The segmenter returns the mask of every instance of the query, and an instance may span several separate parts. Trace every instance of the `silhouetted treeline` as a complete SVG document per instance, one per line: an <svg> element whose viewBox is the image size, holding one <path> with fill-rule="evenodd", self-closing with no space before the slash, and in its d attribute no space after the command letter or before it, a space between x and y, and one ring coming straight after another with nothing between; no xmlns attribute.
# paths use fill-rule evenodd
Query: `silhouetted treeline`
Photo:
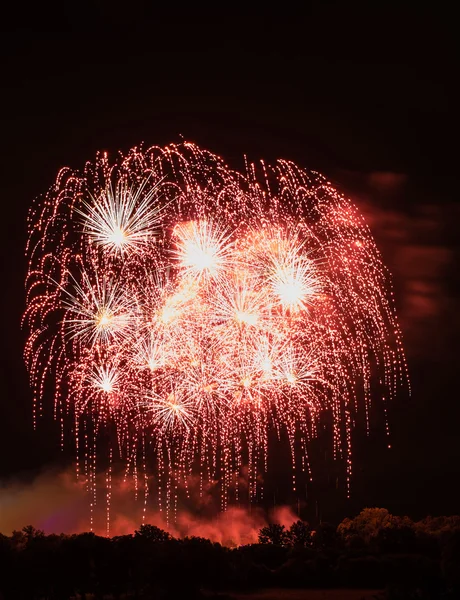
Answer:
<svg viewBox="0 0 460 600"><path fill-rule="evenodd" d="M259 533L259 543L231 548L197 537L174 539L166 532L152 525L143 525L134 534L107 538L88 533L73 535L48 535L29 526L8 536L0 535L0 599L5 600L66 600L70 598L149 598L196 598L203 594L219 594L233 590L248 590L265 587L318 588L348 587L386 590L385 597L391 599L460 598L460 517L429 517L416 523L405 517L395 517L382 508L364 509L355 519L346 519L337 527L322 522L314 531L306 522L298 521L288 529L275 523L261 529Z"/></svg>

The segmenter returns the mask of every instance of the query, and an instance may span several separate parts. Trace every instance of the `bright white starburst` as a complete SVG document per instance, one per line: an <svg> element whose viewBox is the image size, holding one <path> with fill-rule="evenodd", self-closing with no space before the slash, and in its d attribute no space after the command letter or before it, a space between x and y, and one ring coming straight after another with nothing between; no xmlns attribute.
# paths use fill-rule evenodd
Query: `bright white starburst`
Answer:
<svg viewBox="0 0 460 600"><path fill-rule="evenodd" d="M139 185L131 185L124 179L119 179L114 188L110 183L101 193L98 197L91 197L90 201L83 201L83 209L75 208L75 212L80 215L85 232L94 243L114 254L124 254L128 252L139 252L145 246L153 241L155 232L160 222L160 210L158 185L149 185L148 177Z"/></svg>
<svg viewBox="0 0 460 600"><path fill-rule="evenodd" d="M117 370L113 366L107 365L101 365L96 367L90 377L90 382L95 389L109 394L118 391L119 387L119 376Z"/></svg>
<svg viewBox="0 0 460 600"><path fill-rule="evenodd" d="M133 321L133 303L121 287L103 274L99 276L97 272L91 275L86 271L81 271L79 281L72 275L68 276L72 287L65 287L58 285L63 295L62 306L65 310L65 316L63 320L66 335L72 338L81 337L82 343L93 345L100 342L107 344L112 341L121 342L130 335L130 326Z"/></svg>
<svg viewBox="0 0 460 600"><path fill-rule="evenodd" d="M138 405L151 414L152 424L160 431L164 433L177 429L181 427L187 430L192 426L194 418L194 411L192 403L186 399L178 395L177 392L172 391L162 394L157 394L147 393Z"/></svg>
<svg viewBox="0 0 460 600"><path fill-rule="evenodd" d="M307 259L296 257L278 261L273 264L272 270L269 277L271 282L273 295L280 303L284 309L295 311L304 309L313 303L313 297L318 291L319 287L319 283L311 262Z"/></svg>
<svg viewBox="0 0 460 600"><path fill-rule="evenodd" d="M195 277L217 277L228 264L231 257L232 246L229 240L229 233L223 228L207 220L200 220L177 225L174 231L177 242L177 247L174 252L175 257L184 272Z"/></svg>

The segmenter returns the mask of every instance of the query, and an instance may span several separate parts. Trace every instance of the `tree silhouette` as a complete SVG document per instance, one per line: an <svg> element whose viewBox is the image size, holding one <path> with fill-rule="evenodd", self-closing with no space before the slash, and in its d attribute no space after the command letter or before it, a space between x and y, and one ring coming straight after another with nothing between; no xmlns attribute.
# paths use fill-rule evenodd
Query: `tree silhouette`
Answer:
<svg viewBox="0 0 460 600"><path fill-rule="evenodd" d="M378 536L381 530L389 528L400 528L404 526L413 527L412 521L406 517L399 517L391 515L387 509L381 508L365 508L353 519L344 519L337 528L337 532L345 542L349 543L357 537L361 538L366 545Z"/></svg>
<svg viewBox="0 0 460 600"><path fill-rule="evenodd" d="M30 525L10 536L0 535L0 600L67 600L71 598L102 600L164 598L202 598L204 594L226 590L249 590L255 587L289 587L366 586L374 589L386 587L391 598L440 598L441 591L446 599L460 598L460 519L456 517L427 518L418 523L392 515L383 509L366 509L353 519L346 519L337 527L323 522L313 531L308 523L298 520L287 530L283 525L274 523L261 529L258 543L230 549L204 538L195 537L176 539L156 526L143 524L133 535L118 536L111 539L90 533L71 535L47 535Z"/></svg>
<svg viewBox="0 0 460 600"><path fill-rule="evenodd" d="M280 546L284 546L289 545L289 532L285 530L285 526L277 523L273 523L269 525L260 529L258 537L259 543L264 544L271 544Z"/></svg>
<svg viewBox="0 0 460 600"><path fill-rule="evenodd" d="M442 568L446 581L447 585L454 597L460 597L460 529L457 529L452 533L443 550L442 555Z"/></svg>
<svg viewBox="0 0 460 600"><path fill-rule="evenodd" d="M167 532L161 529L156 526L148 524L143 524L135 532L135 537L141 537L153 543L161 543L169 541L172 539L172 536Z"/></svg>
<svg viewBox="0 0 460 600"><path fill-rule="evenodd" d="M299 520L292 524L289 530L288 535L289 540L291 545L295 547L310 547L312 543L312 530L309 523Z"/></svg>
<svg viewBox="0 0 460 600"><path fill-rule="evenodd" d="M312 545L314 549L324 551L337 551L340 546L340 538L337 532L337 528L331 524L323 521L316 529L312 536Z"/></svg>

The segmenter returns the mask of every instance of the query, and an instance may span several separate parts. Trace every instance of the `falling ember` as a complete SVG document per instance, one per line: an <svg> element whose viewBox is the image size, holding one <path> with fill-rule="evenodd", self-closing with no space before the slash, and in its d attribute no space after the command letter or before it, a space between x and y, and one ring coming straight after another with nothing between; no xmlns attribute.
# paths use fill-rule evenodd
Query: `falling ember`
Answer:
<svg viewBox="0 0 460 600"><path fill-rule="evenodd" d="M64 425L69 417L75 435L79 462L84 463L88 480L93 482L97 455L121 456L138 483L139 469L154 472L160 505L171 511L176 491L198 465L203 475L221 482L222 508L227 508L232 484L238 480L243 465L248 464L252 500L257 498L258 474L266 469L269 431L285 431L290 442L294 470L309 470L307 446L324 411L333 416L331 436L335 456L344 458L347 491L352 469L351 427L361 411L367 420L371 399L381 398L386 416L386 402L393 397L400 382L408 382L401 336L390 290L390 280L366 223L355 207L318 174L312 174L287 161L249 166L244 174L229 170L220 158L191 143L133 150L112 165L101 155L81 173L63 169L48 194L31 209L29 219L27 306L22 323L29 333L24 352L36 403L48 402L46 380L54 381L56 415Z"/></svg>

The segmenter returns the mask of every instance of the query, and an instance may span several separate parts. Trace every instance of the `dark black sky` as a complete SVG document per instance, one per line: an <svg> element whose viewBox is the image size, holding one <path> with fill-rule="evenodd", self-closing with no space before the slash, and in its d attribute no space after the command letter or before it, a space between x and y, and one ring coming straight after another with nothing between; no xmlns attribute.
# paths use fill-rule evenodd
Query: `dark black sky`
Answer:
<svg viewBox="0 0 460 600"><path fill-rule="evenodd" d="M243 153L254 159L284 157L321 171L364 208L388 265L394 274L414 391L410 401L403 393L390 412L393 450L383 453L378 436L357 444L354 508L373 503L416 515L460 512L458 420L458 298L459 138L458 99L455 94L459 70L454 14L438 4L422 9L411 3L309 3L301 10L277 3L277 11L237 11L231 4L220 3L208 12L176 9L169 14L143 10L138 2L119 4L95 2L90 11L75 3L63 14L20 8L5 19L1 43L1 138L3 147L1 189L2 216L1 255L2 262L1 327L0 478L31 472L60 460L58 435L49 411L37 432L32 431L31 398L23 365L20 320L24 305L23 283L26 266L23 255L27 211L33 198L46 190L62 165L80 167L100 149L114 153L144 141L146 145L179 141L181 135L224 156L231 165L240 167Z"/></svg>

